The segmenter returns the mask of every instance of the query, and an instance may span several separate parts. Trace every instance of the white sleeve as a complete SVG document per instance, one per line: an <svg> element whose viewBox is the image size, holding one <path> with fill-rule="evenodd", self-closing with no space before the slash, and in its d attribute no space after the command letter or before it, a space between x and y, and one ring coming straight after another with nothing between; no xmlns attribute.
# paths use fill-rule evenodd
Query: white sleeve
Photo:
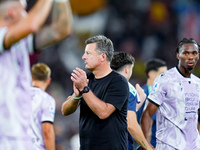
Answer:
<svg viewBox="0 0 200 150"><path fill-rule="evenodd" d="M0 53L3 53L5 51L4 44L4 38L7 31L8 30L7 27L3 27L5 28L0 28ZM31 34L27 36L27 45L28 51L30 54L34 53L33 40L33 34Z"/></svg>
<svg viewBox="0 0 200 150"><path fill-rule="evenodd" d="M42 113L41 122L50 121L50 122L54 122L55 108L55 99L53 97L49 96L48 96L44 99L43 100Z"/></svg>
<svg viewBox="0 0 200 150"><path fill-rule="evenodd" d="M4 48L4 38L7 31L7 30L6 26L5 28L0 28L0 53L3 53L5 49Z"/></svg>

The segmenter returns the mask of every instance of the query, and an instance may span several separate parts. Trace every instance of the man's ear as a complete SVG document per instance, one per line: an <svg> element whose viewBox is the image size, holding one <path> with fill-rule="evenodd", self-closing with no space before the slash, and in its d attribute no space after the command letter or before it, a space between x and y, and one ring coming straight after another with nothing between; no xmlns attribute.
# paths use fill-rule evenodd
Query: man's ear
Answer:
<svg viewBox="0 0 200 150"><path fill-rule="evenodd" d="M148 77L151 78L152 72L153 71L149 71L148 73Z"/></svg>
<svg viewBox="0 0 200 150"><path fill-rule="evenodd" d="M179 61L179 53L177 53L176 56Z"/></svg>
<svg viewBox="0 0 200 150"><path fill-rule="evenodd" d="M50 76L47 80L47 84L48 86L51 82L51 80Z"/></svg>
<svg viewBox="0 0 200 150"><path fill-rule="evenodd" d="M101 56L101 60L102 62L106 60L107 58L106 54L104 53L102 53Z"/></svg>
<svg viewBox="0 0 200 150"><path fill-rule="evenodd" d="M125 73L127 74L129 70L130 69L128 65L126 65L124 69L125 69Z"/></svg>
<svg viewBox="0 0 200 150"><path fill-rule="evenodd" d="M152 70L148 72L148 76L151 78L155 76L155 71Z"/></svg>

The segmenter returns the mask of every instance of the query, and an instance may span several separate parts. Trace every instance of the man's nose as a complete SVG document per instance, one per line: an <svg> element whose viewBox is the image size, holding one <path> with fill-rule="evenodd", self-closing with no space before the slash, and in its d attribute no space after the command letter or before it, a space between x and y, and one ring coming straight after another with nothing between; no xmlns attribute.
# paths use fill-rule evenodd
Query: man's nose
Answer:
<svg viewBox="0 0 200 150"><path fill-rule="evenodd" d="M85 54L83 54L82 59L85 60Z"/></svg>
<svg viewBox="0 0 200 150"><path fill-rule="evenodd" d="M194 54L192 53L189 54L189 59L193 59L194 58Z"/></svg>

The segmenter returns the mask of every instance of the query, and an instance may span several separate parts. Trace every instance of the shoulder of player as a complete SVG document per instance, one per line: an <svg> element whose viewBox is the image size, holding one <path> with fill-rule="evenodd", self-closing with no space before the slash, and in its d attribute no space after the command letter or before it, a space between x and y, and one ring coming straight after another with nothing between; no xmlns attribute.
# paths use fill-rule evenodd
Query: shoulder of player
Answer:
<svg viewBox="0 0 200 150"><path fill-rule="evenodd" d="M193 80L194 80L199 83L197 84L200 84L200 78L193 74L191 74L192 81Z"/></svg>
<svg viewBox="0 0 200 150"><path fill-rule="evenodd" d="M44 98L49 99L55 100L52 96L45 91L44 91L38 87L32 87L32 91L33 91L35 95L36 93L39 97L39 95Z"/></svg>
<svg viewBox="0 0 200 150"><path fill-rule="evenodd" d="M170 78L174 78L175 76L175 68L172 68L170 69L165 72L160 74L159 76L161 79Z"/></svg>

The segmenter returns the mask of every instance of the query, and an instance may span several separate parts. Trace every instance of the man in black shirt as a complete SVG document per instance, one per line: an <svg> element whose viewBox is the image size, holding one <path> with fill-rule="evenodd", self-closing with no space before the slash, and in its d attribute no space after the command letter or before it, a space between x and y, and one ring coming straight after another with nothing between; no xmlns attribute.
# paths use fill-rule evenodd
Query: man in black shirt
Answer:
<svg viewBox="0 0 200 150"><path fill-rule="evenodd" d="M92 72L87 75L86 76L86 72L79 68L77 68L73 71L71 75L71 79L73 82L73 87L74 91L73 95L68 97L66 101L63 103L62 110L63 115L69 115L73 113L77 108L80 103L80 119L79 123L80 137L80 150L127 150L127 142L128 144L127 135L127 123L126 119L127 115L127 108L129 93L129 89L127 81L124 77L110 68L110 63L112 59L114 51L113 46L111 40L102 35L98 35L90 38L86 41L86 45L85 52L82 58L85 62L85 68Z"/></svg>

